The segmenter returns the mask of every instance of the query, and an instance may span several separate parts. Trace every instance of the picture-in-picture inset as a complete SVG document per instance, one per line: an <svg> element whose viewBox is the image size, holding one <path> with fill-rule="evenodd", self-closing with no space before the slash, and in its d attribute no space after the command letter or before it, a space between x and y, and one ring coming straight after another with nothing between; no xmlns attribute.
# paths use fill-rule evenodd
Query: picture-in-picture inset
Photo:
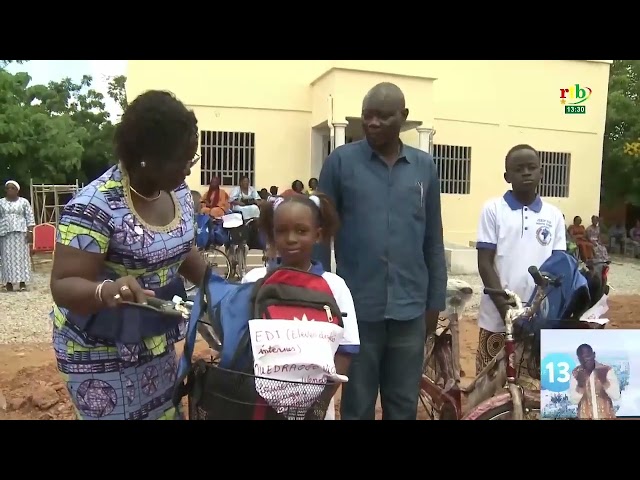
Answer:
<svg viewBox="0 0 640 480"><path fill-rule="evenodd" d="M542 330L541 335L541 419L616 419L640 417L640 330Z"/></svg>

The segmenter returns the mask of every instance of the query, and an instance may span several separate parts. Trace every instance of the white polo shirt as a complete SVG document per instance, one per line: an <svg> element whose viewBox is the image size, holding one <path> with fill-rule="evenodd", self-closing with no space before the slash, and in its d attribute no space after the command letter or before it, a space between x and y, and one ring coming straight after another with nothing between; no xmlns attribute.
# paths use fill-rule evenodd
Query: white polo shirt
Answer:
<svg viewBox="0 0 640 480"><path fill-rule="evenodd" d="M566 251L566 228L561 211L553 205L543 202L539 196L531 205L525 206L519 203L513 195L512 191L508 191L504 196L486 202L481 213L478 229L476 249L496 249L494 265L502 284L502 288L511 290L518 294L525 303L529 300L535 289L535 284L527 269L533 265L539 267L556 250ZM479 327L494 333L506 331L504 322L489 296L483 294L481 299L478 320Z"/></svg>

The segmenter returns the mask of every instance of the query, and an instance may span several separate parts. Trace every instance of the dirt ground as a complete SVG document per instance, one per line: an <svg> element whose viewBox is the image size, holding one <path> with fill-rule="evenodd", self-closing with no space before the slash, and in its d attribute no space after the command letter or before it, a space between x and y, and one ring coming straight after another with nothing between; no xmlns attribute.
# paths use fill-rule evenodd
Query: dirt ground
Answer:
<svg viewBox="0 0 640 480"><path fill-rule="evenodd" d="M0 345L0 420L49 419L74 419L74 413L69 399L56 367L51 344L15 344L13 345ZM609 317L612 323L606 328L640 328L640 295L615 295L610 298ZM468 375L472 375L475 369L474 364L475 349L477 344L477 328L473 317L465 317L461 323L461 356L462 368ZM200 342L196 348L196 356L205 356L209 354L206 344Z"/></svg>

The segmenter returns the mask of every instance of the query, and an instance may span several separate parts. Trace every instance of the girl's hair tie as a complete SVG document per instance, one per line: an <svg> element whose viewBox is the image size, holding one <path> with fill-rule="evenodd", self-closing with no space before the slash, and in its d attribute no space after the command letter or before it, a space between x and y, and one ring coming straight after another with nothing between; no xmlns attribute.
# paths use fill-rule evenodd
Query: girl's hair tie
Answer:
<svg viewBox="0 0 640 480"><path fill-rule="evenodd" d="M320 198L315 195L310 195L309 198L319 209L320 207Z"/></svg>

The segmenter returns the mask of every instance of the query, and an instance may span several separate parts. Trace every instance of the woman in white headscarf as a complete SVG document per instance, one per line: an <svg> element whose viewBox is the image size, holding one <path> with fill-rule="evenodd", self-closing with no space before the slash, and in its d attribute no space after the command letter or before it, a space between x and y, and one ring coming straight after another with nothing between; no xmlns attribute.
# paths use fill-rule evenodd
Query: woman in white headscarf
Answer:
<svg viewBox="0 0 640 480"><path fill-rule="evenodd" d="M29 247L32 230L35 225L33 210L28 200L19 196L20 185L15 181L10 180L5 183L5 197L0 200L0 284L4 284L7 291L12 292L16 283L21 292L26 290L26 284L31 280L31 265Z"/></svg>

